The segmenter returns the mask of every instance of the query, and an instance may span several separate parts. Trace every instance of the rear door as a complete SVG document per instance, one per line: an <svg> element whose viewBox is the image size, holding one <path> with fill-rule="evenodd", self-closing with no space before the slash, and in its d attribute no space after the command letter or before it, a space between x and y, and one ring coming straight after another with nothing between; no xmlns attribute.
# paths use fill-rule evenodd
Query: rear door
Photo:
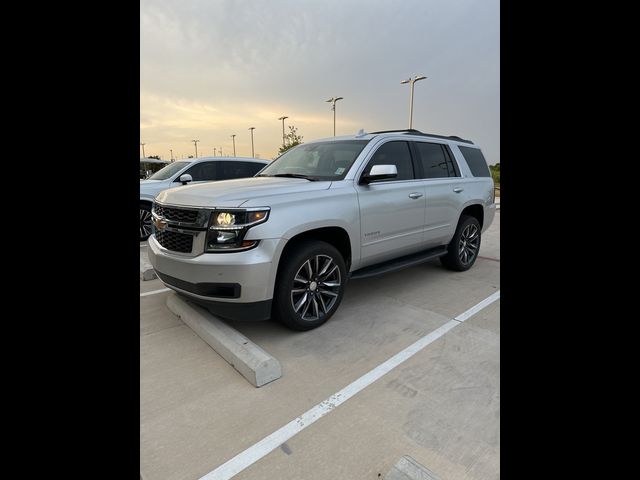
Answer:
<svg viewBox="0 0 640 480"><path fill-rule="evenodd" d="M458 216L464 202L464 185L459 168L448 145L440 143L415 141L412 146L420 165L420 175L424 180L426 197L424 243L426 248L442 245L448 243L453 235L457 226Z"/></svg>
<svg viewBox="0 0 640 480"><path fill-rule="evenodd" d="M426 202L425 197L424 182L416 178L415 168L408 141L391 141L385 143L377 149L359 176L355 187L357 191L360 208L361 226L361 267L420 250L422 244ZM370 171L373 165L396 165L398 175L396 179L380 181L368 184L360 184L359 179Z"/></svg>

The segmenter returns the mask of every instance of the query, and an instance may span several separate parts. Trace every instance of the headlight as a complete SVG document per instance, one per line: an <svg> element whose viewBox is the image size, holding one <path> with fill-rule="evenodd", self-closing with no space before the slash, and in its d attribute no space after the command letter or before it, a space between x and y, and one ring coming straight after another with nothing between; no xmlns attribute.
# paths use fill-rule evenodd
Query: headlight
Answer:
<svg viewBox="0 0 640 480"><path fill-rule="evenodd" d="M214 210L211 215L206 243L206 252L218 252L247 250L254 247L258 244L258 240L244 240L245 235L250 228L268 220L269 208L264 208L254 209L248 210L236 209Z"/></svg>
<svg viewBox="0 0 640 480"><path fill-rule="evenodd" d="M217 215L216 221L217 225L222 226L226 226L235 224L235 214L230 213L226 212L222 212Z"/></svg>

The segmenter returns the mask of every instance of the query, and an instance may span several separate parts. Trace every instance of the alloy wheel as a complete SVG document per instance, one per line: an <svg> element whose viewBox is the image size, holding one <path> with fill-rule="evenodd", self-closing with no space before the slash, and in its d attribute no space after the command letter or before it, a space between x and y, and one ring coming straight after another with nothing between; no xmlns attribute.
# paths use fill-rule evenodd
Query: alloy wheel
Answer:
<svg viewBox="0 0 640 480"><path fill-rule="evenodd" d="M458 252L460 262L464 265L468 265L473 262L478 252L480 239L479 230L477 226L473 224L470 224L465 227L460 237Z"/></svg>
<svg viewBox="0 0 640 480"><path fill-rule="evenodd" d="M293 309L304 321L315 321L327 314L333 307L339 295L341 287L341 278L340 269L333 259L326 255L315 255L304 262L295 275L290 296Z"/></svg>
<svg viewBox="0 0 640 480"><path fill-rule="evenodd" d="M140 208L140 238L145 238L151 235L152 231L152 216L151 212L145 209Z"/></svg>

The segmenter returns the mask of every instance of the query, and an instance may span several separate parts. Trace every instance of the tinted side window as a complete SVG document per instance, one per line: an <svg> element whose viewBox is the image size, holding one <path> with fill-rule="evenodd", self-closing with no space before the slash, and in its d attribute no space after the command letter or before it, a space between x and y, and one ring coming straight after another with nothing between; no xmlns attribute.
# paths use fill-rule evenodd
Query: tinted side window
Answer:
<svg viewBox="0 0 640 480"><path fill-rule="evenodd" d="M191 174L193 181L208 181L217 180L217 173L216 162L203 162L197 164L193 166L184 173Z"/></svg>
<svg viewBox="0 0 640 480"><path fill-rule="evenodd" d="M396 141L386 143L376 151L363 173L368 174L374 165L396 165L398 176L393 180L409 180L415 178L413 168L408 142Z"/></svg>
<svg viewBox="0 0 640 480"><path fill-rule="evenodd" d="M259 163L247 162L243 162L242 164L245 172L248 173L244 176L253 176L256 174L266 166L265 164Z"/></svg>
<svg viewBox="0 0 640 480"><path fill-rule="evenodd" d="M431 143L417 142L415 144L419 154L424 174L424 178L441 178L454 177L458 176L453 159L447 153L443 145Z"/></svg>
<svg viewBox="0 0 640 480"><path fill-rule="evenodd" d="M226 162L219 162L218 172L219 174L218 178L221 180L230 179L249 177L253 176L265 166L259 163L245 162Z"/></svg>
<svg viewBox="0 0 640 480"><path fill-rule="evenodd" d="M474 177L491 177L488 167L487 163L480 149L467 147L459 146L459 148L463 155Z"/></svg>

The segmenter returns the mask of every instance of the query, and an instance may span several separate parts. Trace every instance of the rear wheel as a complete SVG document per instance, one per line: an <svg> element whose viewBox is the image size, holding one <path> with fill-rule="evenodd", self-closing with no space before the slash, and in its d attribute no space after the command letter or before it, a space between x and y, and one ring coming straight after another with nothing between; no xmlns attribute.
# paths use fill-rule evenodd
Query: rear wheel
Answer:
<svg viewBox="0 0 640 480"><path fill-rule="evenodd" d="M453 238L448 246L448 253L440 258L442 264L447 268L457 271L465 271L471 268L477 258L480 247L481 239L481 228L478 220L474 217L466 215L462 215Z"/></svg>
<svg viewBox="0 0 640 480"><path fill-rule="evenodd" d="M336 311L343 297L347 275L344 260L338 250L328 243L319 241L307 241L296 246L294 250L288 253L280 270L274 292L274 305L273 310L274 316L290 328L297 330L309 330L324 324Z"/></svg>
<svg viewBox="0 0 640 480"><path fill-rule="evenodd" d="M140 202L140 242L148 239L152 232L152 222L151 205L145 202Z"/></svg>

